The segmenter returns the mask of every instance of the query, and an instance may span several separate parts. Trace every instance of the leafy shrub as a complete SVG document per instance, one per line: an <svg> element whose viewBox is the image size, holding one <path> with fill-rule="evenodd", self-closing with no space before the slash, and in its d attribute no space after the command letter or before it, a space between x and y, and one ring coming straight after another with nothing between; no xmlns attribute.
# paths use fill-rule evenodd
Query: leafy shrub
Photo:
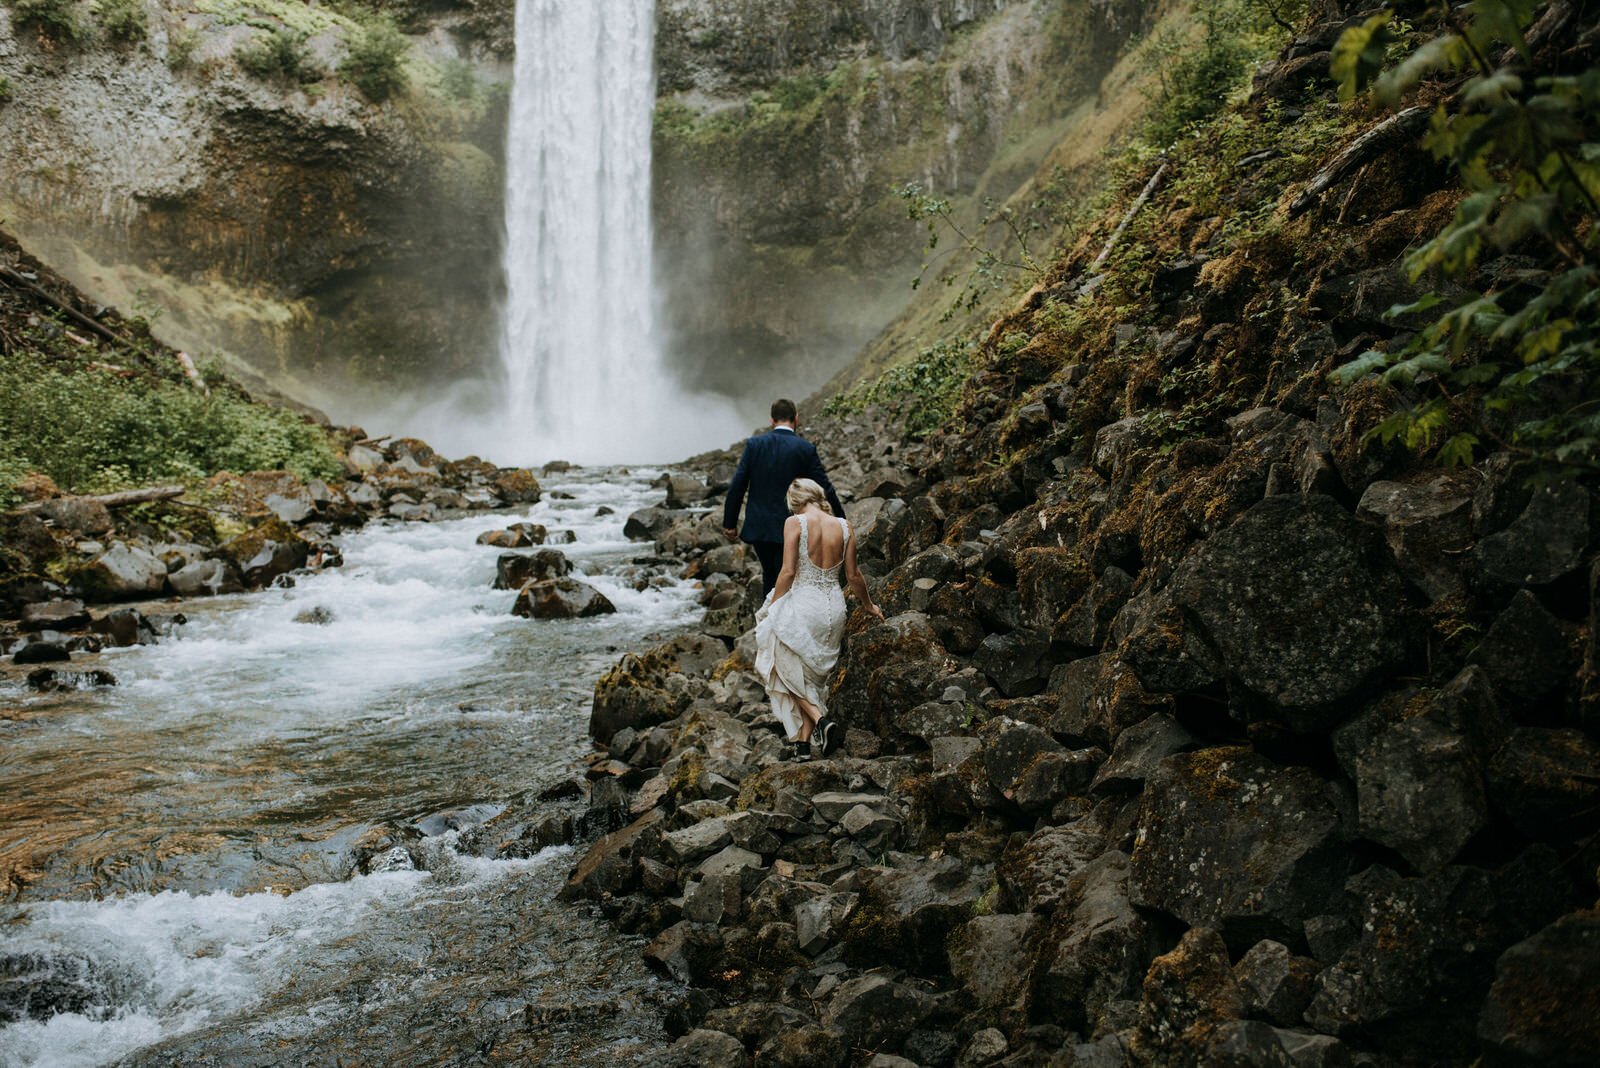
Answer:
<svg viewBox="0 0 1600 1068"><path fill-rule="evenodd" d="M339 68L341 75L371 101L381 102L406 88L409 79L401 63L410 43L391 21L379 20L365 26L350 43L347 54Z"/></svg>
<svg viewBox="0 0 1600 1068"><path fill-rule="evenodd" d="M10 100L14 93L14 87L10 79L0 75L0 105Z"/></svg>
<svg viewBox="0 0 1600 1068"><path fill-rule="evenodd" d="M144 40L148 37L148 14L141 0L95 0L94 8L100 25L112 39L134 44Z"/></svg>
<svg viewBox="0 0 1600 1068"><path fill-rule="evenodd" d="M11 5L15 19L20 24L32 25L52 36L62 39L76 40L84 36L85 28L79 18L75 0L14 0Z"/></svg>
<svg viewBox="0 0 1600 1068"><path fill-rule="evenodd" d="M326 73L306 49L307 34L285 27L280 27L264 34L258 34L252 44L235 53L242 68L258 78L303 83L319 80Z"/></svg>
<svg viewBox="0 0 1600 1068"><path fill-rule="evenodd" d="M82 491L167 479L196 480L221 470L290 469L306 477L330 477L340 468L326 433L291 412L251 402L222 385L205 396L186 384L123 379L100 371L80 370L29 351L0 359L0 470L5 476L2 494L23 471L42 471L66 489Z"/></svg>
<svg viewBox="0 0 1600 1068"><path fill-rule="evenodd" d="M473 65L466 60L452 59L444 64L441 75L441 87L447 96L465 102L469 102L476 98L479 89L477 76Z"/></svg>
<svg viewBox="0 0 1600 1068"><path fill-rule="evenodd" d="M1426 325L1395 351L1369 351L1337 370L1335 379L1346 384L1373 372L1408 390L1410 404L1374 429L1374 436L1433 453L1446 465L1471 461L1480 445L1491 444L1555 474L1600 469L1600 189L1600 68L1541 76L1523 35L1539 5L1532 0L1477 0L1470 8L1440 12L1450 31L1403 50L1406 57L1384 73L1386 57L1398 40L1392 12L1385 11L1346 31L1334 53L1334 71L1347 98L1371 83L1380 102L1397 106L1429 75L1471 72L1453 98L1435 111L1425 144L1459 174L1467 194L1447 226L1406 260L1413 281L1431 275L1458 283L1449 297L1432 292L1390 314L1422 317ZM1518 253L1517 270L1479 270L1486 256Z"/></svg>
<svg viewBox="0 0 1600 1068"><path fill-rule="evenodd" d="M173 71L185 71L193 65L193 56L198 47L200 38L198 32L186 28L169 33L166 62Z"/></svg>
<svg viewBox="0 0 1600 1068"><path fill-rule="evenodd" d="M908 434L917 438L924 437L946 424L959 401L962 389L974 367L978 347L971 341L947 341L921 351L916 359L890 368L875 380L832 399L824 407L824 414L844 414L875 405L881 406L903 421Z"/></svg>

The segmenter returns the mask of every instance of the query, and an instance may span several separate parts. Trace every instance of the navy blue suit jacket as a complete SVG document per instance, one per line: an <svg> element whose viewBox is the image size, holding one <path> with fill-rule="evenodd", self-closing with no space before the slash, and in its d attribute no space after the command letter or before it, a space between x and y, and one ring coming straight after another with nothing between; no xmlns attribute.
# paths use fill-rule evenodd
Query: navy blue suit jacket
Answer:
<svg viewBox="0 0 1600 1068"><path fill-rule="evenodd" d="M734 529L747 492L749 497L741 537L744 542L783 542L783 523L790 514L786 499L788 487L795 478L811 478L822 487L835 517L844 518L844 509L823 468L814 445L786 428L776 428L748 439L726 497L723 527Z"/></svg>

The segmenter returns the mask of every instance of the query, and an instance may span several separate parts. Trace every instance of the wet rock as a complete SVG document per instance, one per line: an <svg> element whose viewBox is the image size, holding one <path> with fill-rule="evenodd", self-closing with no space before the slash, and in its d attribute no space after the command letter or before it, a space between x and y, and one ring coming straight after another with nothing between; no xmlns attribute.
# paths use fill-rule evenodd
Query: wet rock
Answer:
<svg viewBox="0 0 1600 1068"><path fill-rule="evenodd" d="M1477 1026L1477 1034L1496 1054L1494 1062L1540 1068L1575 1068L1593 1063L1595 1051L1600 1049L1600 912L1580 911L1566 916L1504 952L1496 964L1494 980Z"/></svg>
<svg viewBox="0 0 1600 1068"><path fill-rule="evenodd" d="M973 657L973 664L993 681L994 685L1007 697L1027 696L1041 692L1048 683L1052 664L1050 639L1034 632L1020 631L1006 634L991 634L982 641Z"/></svg>
<svg viewBox="0 0 1600 1068"><path fill-rule="evenodd" d="M1008 848L997 867L998 882L1010 910L1050 912L1056 910L1067 898L1073 877L1104 851L1106 846L1106 826L1092 815L1065 824L1040 828L1023 842Z"/></svg>
<svg viewBox="0 0 1600 1068"><path fill-rule="evenodd" d="M491 482L491 487L496 496L505 502L512 504L528 504L537 503L541 496L541 489L538 480L529 470L513 468L502 468L497 471Z"/></svg>
<svg viewBox="0 0 1600 1068"><path fill-rule="evenodd" d="M273 519L218 546L217 555L235 567L248 587L265 587L278 577L305 566L310 553L310 544L290 526Z"/></svg>
<svg viewBox="0 0 1600 1068"><path fill-rule="evenodd" d="M1490 627L1483 640L1471 655L1470 660L1483 667L1501 693L1515 700L1533 701L1569 684L1577 664L1572 639L1558 620L1528 590L1519 590Z"/></svg>
<svg viewBox="0 0 1600 1068"><path fill-rule="evenodd" d="M107 645L118 648L157 643L158 639L154 626L136 609L130 607L114 609L89 624L94 632L103 636Z"/></svg>
<svg viewBox="0 0 1600 1068"><path fill-rule="evenodd" d="M114 527L113 518L104 504L89 497L77 496L64 496L41 501L36 514L58 530L82 537L96 537L110 532Z"/></svg>
<svg viewBox="0 0 1600 1068"><path fill-rule="evenodd" d="M951 973L966 989L980 1008L999 1008L1013 1003L1020 994L1027 973L1018 965L1032 954L1042 923L1041 918L1032 914L979 916L969 921L952 934L949 951Z"/></svg>
<svg viewBox="0 0 1600 1068"><path fill-rule="evenodd" d="M1170 1065L1207 1065L1220 1062L1221 1046L1237 1043L1238 1036L1223 1026L1243 1016L1243 997L1234 978L1225 942L1215 930L1197 926L1184 934L1177 947L1153 962L1143 983L1135 1042L1140 1060ZM1269 1049L1256 1052L1270 1054L1254 1061L1238 1057L1236 1048L1228 1063L1236 1065L1288 1063L1286 1056L1271 1057ZM1264 1031L1276 1042L1269 1027Z"/></svg>
<svg viewBox="0 0 1600 1068"><path fill-rule="evenodd" d="M1108 478L1113 478L1120 474L1129 460L1141 449L1155 442L1155 435L1149 424L1142 416L1130 416L1103 426L1096 432L1091 448L1092 461L1097 471Z"/></svg>
<svg viewBox="0 0 1600 1068"><path fill-rule="evenodd" d="M1055 911L1029 977L1028 1005L1031 1018L1051 1020L1083 1033L1099 1031L1111 1005L1138 996L1148 965L1158 951L1159 936L1149 920L1133 905L1129 897L1129 857L1113 850L1074 869L1056 900Z"/></svg>
<svg viewBox="0 0 1600 1068"><path fill-rule="evenodd" d="M570 575L573 567L565 554L555 549L544 549L534 553L505 553L497 558L497 573L493 588L500 590L519 590L528 583L560 578Z"/></svg>
<svg viewBox="0 0 1600 1068"><path fill-rule="evenodd" d="M666 509L681 509L691 507L700 503L712 495L711 489L704 483L692 476L675 474L669 477L665 505Z"/></svg>
<svg viewBox="0 0 1600 1068"><path fill-rule="evenodd" d="M943 535L945 516L943 509L931 497L921 496L911 501L889 530L884 541L884 556L893 567L899 565L939 541Z"/></svg>
<svg viewBox="0 0 1600 1068"><path fill-rule="evenodd" d="M28 674L27 681L29 688L39 692L51 692L92 689L117 686L117 679L110 671L99 669L87 671L63 671L51 668L38 668Z"/></svg>
<svg viewBox="0 0 1600 1068"><path fill-rule="evenodd" d="M308 625L324 626L331 625L335 618L334 612L324 606L317 605L297 612L293 618L292 622Z"/></svg>
<svg viewBox="0 0 1600 1068"><path fill-rule="evenodd" d="M66 661L70 660L70 653L64 644L58 641L34 638L27 641L12 653L13 662L18 665L27 665Z"/></svg>
<svg viewBox="0 0 1600 1068"><path fill-rule="evenodd" d="M1313 995L1315 978L1319 970L1316 960L1295 956L1283 943L1264 939L1251 948L1234 966L1234 976L1242 996L1243 1008L1246 1014L1285 1027L1292 1027L1298 1024Z"/></svg>
<svg viewBox="0 0 1600 1068"><path fill-rule="evenodd" d="M1575 481L1561 481L1535 488L1525 509L1508 527L1480 539L1473 555L1480 574L1487 582L1504 586L1537 586L1554 582L1572 573L1580 565L1589 534L1588 522L1589 498L1587 490Z"/></svg>
<svg viewBox="0 0 1600 1068"><path fill-rule="evenodd" d="M615 613L616 609L612 602L592 586L570 577L531 582L521 587L511 613L522 618L545 619L565 619L584 618Z"/></svg>
<svg viewBox="0 0 1600 1068"><path fill-rule="evenodd" d="M87 626L90 622L89 615L81 601L61 599L26 605L23 609L19 621L20 629L25 632L34 632L44 630L67 631Z"/></svg>
<svg viewBox="0 0 1600 1068"><path fill-rule="evenodd" d="M543 544L548 536L548 530L544 525L528 522L514 523L502 530L489 531L479 535L477 543L501 548L514 549Z"/></svg>
<svg viewBox="0 0 1600 1068"><path fill-rule="evenodd" d="M1166 758L1196 746L1197 740L1170 715L1155 714L1119 733L1110 756L1097 770L1089 786L1090 792L1138 792Z"/></svg>
<svg viewBox="0 0 1600 1068"><path fill-rule="evenodd" d="M723 961L723 940L716 928L687 921L681 921L661 932L644 950L644 959L651 968L665 977L684 984L703 983Z"/></svg>
<svg viewBox="0 0 1600 1068"><path fill-rule="evenodd" d="M197 560L191 564L186 564L167 576L167 582L172 588L172 592L181 597L212 597L226 593L243 593L245 583L231 564L224 560Z"/></svg>
<svg viewBox="0 0 1600 1068"><path fill-rule="evenodd" d="M666 509L652 506L635 511L628 516L624 526L624 535L631 540L642 541L651 541L656 539L681 517Z"/></svg>
<svg viewBox="0 0 1600 1068"><path fill-rule="evenodd" d="M913 988L878 975L867 975L841 984L829 1004L822 1021L825 1026L842 1034L853 1048L897 1050L908 1034L928 1017L933 1007L930 997Z"/></svg>
<svg viewBox="0 0 1600 1068"><path fill-rule="evenodd" d="M1520 831L1533 838L1590 831L1600 822L1595 806L1600 803L1600 746L1589 735L1574 729L1518 728L1489 762L1487 773L1489 795L1496 809L1505 814Z"/></svg>
<svg viewBox="0 0 1600 1068"><path fill-rule="evenodd" d="M741 1042L735 1037L720 1031L697 1028L675 1041L670 1053L673 1068L746 1068L750 1063L750 1058Z"/></svg>
<svg viewBox="0 0 1600 1068"><path fill-rule="evenodd" d="M1213 748L1167 758L1146 786L1138 840L1133 853L1133 899L1136 904L1164 910L1193 926L1215 927L1247 946L1264 937L1293 939L1306 918L1324 912L1352 863L1345 845L1351 817L1347 798L1334 786L1303 767L1284 768L1244 748Z"/></svg>
<svg viewBox="0 0 1600 1068"><path fill-rule="evenodd" d="M1363 493L1356 513L1379 524L1401 574L1434 601L1463 594L1465 589L1457 556L1472 544L1472 488L1459 476L1444 475L1420 487L1396 482L1373 482Z"/></svg>
<svg viewBox="0 0 1600 1068"><path fill-rule="evenodd" d="M1198 621L1232 677L1279 710L1290 727L1304 732L1328 726L1341 714L1340 703L1386 675L1405 660L1405 636L1401 623L1405 595L1385 549L1374 545L1372 533L1328 497L1284 495L1260 501L1226 529L1208 539L1179 566L1172 581L1173 601Z"/></svg>
<svg viewBox="0 0 1600 1068"><path fill-rule="evenodd" d="M559 895L563 901L598 897L606 893L616 894L627 890L636 876L636 856L647 852L661 838L663 813L656 808L624 828L606 835L593 843L575 868Z"/></svg>
<svg viewBox="0 0 1600 1068"><path fill-rule="evenodd" d="M74 573L73 584L87 596L97 601L113 601L153 596L162 592L167 580L166 567L159 557L142 545L118 541Z"/></svg>

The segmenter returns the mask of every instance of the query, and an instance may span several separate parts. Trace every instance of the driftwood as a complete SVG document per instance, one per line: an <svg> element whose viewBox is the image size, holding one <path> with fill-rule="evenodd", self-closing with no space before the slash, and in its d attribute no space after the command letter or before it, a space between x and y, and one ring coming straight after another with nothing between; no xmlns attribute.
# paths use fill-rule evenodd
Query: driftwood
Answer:
<svg viewBox="0 0 1600 1068"><path fill-rule="evenodd" d="M1426 124L1432 109L1426 106L1412 106L1379 123L1356 138L1325 167L1317 173L1290 206L1289 217L1298 216L1316 204L1322 194L1345 179L1349 175L1398 144L1413 139Z"/></svg>
<svg viewBox="0 0 1600 1068"><path fill-rule="evenodd" d="M108 509L155 501L174 499L181 496L186 492L186 487L180 484L175 484L93 495L86 495L82 498L101 504ZM40 510L46 502L40 501L23 505L13 510L16 514L32 513Z"/></svg>
<svg viewBox="0 0 1600 1068"><path fill-rule="evenodd" d="M0 278L12 286L26 290L86 328L112 342L125 347L134 348L131 343L106 326L52 295L42 288L31 282L9 267L0 266Z"/></svg>
<svg viewBox="0 0 1600 1068"><path fill-rule="evenodd" d="M1164 160L1146 184L1139 196L1125 214L1087 270L1091 274L1098 270L1110 256L1126 230L1138 212L1154 193L1169 166Z"/></svg>

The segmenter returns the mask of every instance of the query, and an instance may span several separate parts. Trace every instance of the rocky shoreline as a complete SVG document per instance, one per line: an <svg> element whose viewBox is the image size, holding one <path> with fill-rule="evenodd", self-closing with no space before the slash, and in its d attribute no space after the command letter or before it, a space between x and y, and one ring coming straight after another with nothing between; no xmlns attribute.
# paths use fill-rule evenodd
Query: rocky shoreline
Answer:
<svg viewBox="0 0 1600 1068"><path fill-rule="evenodd" d="M587 827L617 827L590 846L563 892L651 940L646 960L689 990L667 1021L685 1065L937 1065L1580 1064L1597 1046L1600 748L1593 736L1594 496L1573 482L1528 486L1501 456L1470 470L1393 479L1356 432L1360 392L1320 398L1310 419L1284 406L1250 409L1228 420L1229 435L1161 454L1125 419L1076 441L1061 426L1074 386L1020 411L1022 430L1052 444L1029 467L961 473L957 437L900 455L883 425L827 425L828 457L860 457L838 476L885 622L853 614L829 706L850 728L844 751L814 763L787 763L744 636L760 589L755 563L716 530L731 455L696 458L705 480L673 478L665 505L630 517L630 529L703 583L704 632L626 656L595 687ZM1164 544L1148 475L1212 503Z"/></svg>
<svg viewBox="0 0 1600 1068"><path fill-rule="evenodd" d="M0 578L0 651L17 668L26 668L29 686L43 690L116 684L104 669L76 670L73 655L98 653L102 648L154 643L183 617L184 600L294 583L296 574L341 565L335 535L380 520L426 521L539 502L541 490L537 474L522 468L501 468L473 457L449 462L419 439L369 440L361 429L343 430L343 479L306 481L290 471L221 473L208 480L197 495L206 503L189 502L178 485L166 499L124 507L108 507L103 496L62 494L47 478L35 476L19 487L28 502L0 516L0 543L7 557Z"/></svg>

